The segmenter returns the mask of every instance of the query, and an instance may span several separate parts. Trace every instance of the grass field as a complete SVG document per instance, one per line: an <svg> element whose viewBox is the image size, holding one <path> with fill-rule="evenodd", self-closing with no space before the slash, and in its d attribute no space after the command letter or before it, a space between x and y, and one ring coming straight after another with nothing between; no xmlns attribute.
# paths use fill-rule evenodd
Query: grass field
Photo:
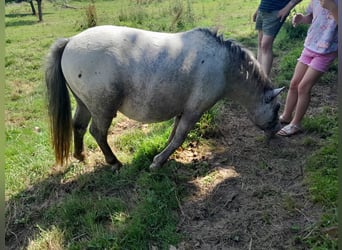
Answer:
<svg viewBox="0 0 342 250"><path fill-rule="evenodd" d="M44 59L50 46L56 38L71 36L89 27L86 11L90 5L89 1L58 1L43 1L43 22L37 23L37 17L30 15L30 6L26 3L10 3L6 5L5 29L6 35L5 75L6 79L5 96L6 162L5 166L6 180L6 235L9 245L31 249L150 249L156 246L165 249L180 242L183 236L177 232L178 211L184 192L184 185L180 185L188 180L189 176L175 176L173 169L179 167L178 162L172 161L162 170L149 173L148 168L152 158L164 145L170 131L171 121L148 126L145 130L133 128L123 131L118 138L110 142L118 151L118 156L125 165L120 174L114 174L106 167L99 164L86 164L74 162L63 172L56 171L53 167L54 163L53 153L51 149L43 79L43 71ZM240 1L208 0L148 0L106 1L93 2L97 25L108 24L132 26L156 31L175 32L198 27L216 27L224 36L237 39L255 51L257 41L252 16L257 6L257 1L249 0ZM337 191L336 130L331 135L330 130L337 126L335 114L305 120L305 127L328 137L327 143L308 162L311 173L307 179L314 199L327 209L327 213L322 216L322 227L330 227L336 225L336 199ZM296 56L286 52L295 44L288 44L282 34L277 42L276 55L280 58L278 84L289 82L288 72L292 72ZM192 140L206 140L200 136L207 127L213 126L214 110L202 119L197 128L189 137ZM308 246L319 246L315 249L329 249L324 246L337 246L332 240L315 231L312 238L307 239ZM93 138L87 133L86 138L87 151L95 152L99 149ZM322 79L328 82L335 77L337 71L333 71ZM297 38L296 46L302 46L302 40ZM309 1L303 1L301 8ZM317 178L322 175L327 178Z"/></svg>
<svg viewBox="0 0 342 250"><path fill-rule="evenodd" d="M6 5L6 51L5 62L7 83L5 91L6 105L6 138L8 143L6 153L8 157L6 166L12 166L6 171L12 171L16 174L7 174L7 186L13 188L7 189L7 196L22 190L30 183L42 178L41 173L47 171L53 162L52 154L49 145L48 127L44 99L44 92L42 67L44 63L44 59L52 42L59 37L66 37L76 34L86 27L86 9L89 2L72 2L68 4L74 8L63 8L62 2L57 1L54 5L48 2L44 3L44 23L37 23L36 17L30 15L30 8L27 3ZM254 1L246 1L242 3L232 1L228 6L222 1L203 1L192 4L188 1L152 1L148 4L143 1L138 5L134 0L125 5L119 1L104 1L97 4L97 24L112 24L134 26L159 31L176 31L188 29L198 26L218 27L227 36L234 34L234 38L254 35L253 26L250 17L255 9ZM232 4L241 11L226 15ZM186 12L175 21L178 11ZM42 165L47 167L42 171ZM242 16L246 18L241 22ZM22 174L22 169L26 170Z"/></svg>

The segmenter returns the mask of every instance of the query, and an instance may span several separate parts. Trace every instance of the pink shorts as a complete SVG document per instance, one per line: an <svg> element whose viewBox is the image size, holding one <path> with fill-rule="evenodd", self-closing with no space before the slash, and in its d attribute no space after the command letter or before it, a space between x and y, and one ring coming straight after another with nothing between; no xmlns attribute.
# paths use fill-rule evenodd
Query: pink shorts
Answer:
<svg viewBox="0 0 342 250"><path fill-rule="evenodd" d="M326 54L320 54L312 51L306 48L304 48L300 57L298 60L299 61L308 66L318 71L323 72L327 72L329 68L329 67L337 56L339 54L336 52L334 52Z"/></svg>

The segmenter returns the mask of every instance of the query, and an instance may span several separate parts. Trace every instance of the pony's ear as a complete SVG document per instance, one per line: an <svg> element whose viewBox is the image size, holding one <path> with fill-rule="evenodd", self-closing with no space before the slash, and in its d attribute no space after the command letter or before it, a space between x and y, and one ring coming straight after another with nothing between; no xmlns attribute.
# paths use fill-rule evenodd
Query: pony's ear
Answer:
<svg viewBox="0 0 342 250"><path fill-rule="evenodd" d="M286 88L284 87L280 88L278 88L271 90L267 90L264 97L265 99L265 103L269 103L270 102L277 96Z"/></svg>

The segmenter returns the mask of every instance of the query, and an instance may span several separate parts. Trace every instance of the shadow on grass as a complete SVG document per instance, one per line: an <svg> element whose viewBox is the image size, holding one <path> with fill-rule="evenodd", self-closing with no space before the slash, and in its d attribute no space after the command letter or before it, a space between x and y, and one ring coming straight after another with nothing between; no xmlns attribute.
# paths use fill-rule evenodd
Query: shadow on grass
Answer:
<svg viewBox="0 0 342 250"><path fill-rule="evenodd" d="M175 244L181 239L177 229L178 218L180 210L180 201L187 191L192 190L196 193L196 187L192 184L194 168L198 168L197 174L204 176L210 172L208 166L199 162L195 164L181 164L171 159L162 169L155 171L148 171L149 162L143 155L134 159L132 164L125 165L118 173L114 173L110 167L102 165L95 166L93 171L82 174L74 174L82 171L83 164L79 163L71 164L65 171L53 174L41 182L20 193L6 202L6 249L27 249L31 240L38 241L42 233L47 232L53 228L58 228L63 234L62 247L81 247L81 249L103 249L107 248L122 249L149 249L151 244L159 246ZM142 161L146 162L142 165L137 164ZM74 175L78 177L68 177Z"/></svg>
<svg viewBox="0 0 342 250"><path fill-rule="evenodd" d="M12 13L10 14L5 14L5 18L17 18L29 16L36 16L31 13Z"/></svg>
<svg viewBox="0 0 342 250"><path fill-rule="evenodd" d="M26 26L33 25L39 23L39 21L37 20L17 20L15 21L11 21L5 22L5 27L24 26Z"/></svg>
<svg viewBox="0 0 342 250"><path fill-rule="evenodd" d="M39 23L38 17L34 15L26 13L16 13L12 14L6 14L5 17L6 18L9 20L5 21L5 27L6 27L27 26L41 23L40 21ZM45 16L51 14L49 13L43 13L43 19L44 17ZM36 19L31 19L34 18ZM26 20L29 19L31 20Z"/></svg>

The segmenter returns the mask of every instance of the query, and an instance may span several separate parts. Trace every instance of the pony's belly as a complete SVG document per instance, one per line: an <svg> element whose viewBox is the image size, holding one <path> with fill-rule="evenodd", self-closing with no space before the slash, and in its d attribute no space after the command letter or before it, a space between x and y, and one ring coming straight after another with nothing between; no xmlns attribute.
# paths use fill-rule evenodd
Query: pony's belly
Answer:
<svg viewBox="0 0 342 250"><path fill-rule="evenodd" d="M143 123L154 123L169 120L177 115L182 113L178 111L171 108L162 108L162 105L158 107L152 108L145 104L138 105L130 104L122 104L118 111L120 112L129 118Z"/></svg>

